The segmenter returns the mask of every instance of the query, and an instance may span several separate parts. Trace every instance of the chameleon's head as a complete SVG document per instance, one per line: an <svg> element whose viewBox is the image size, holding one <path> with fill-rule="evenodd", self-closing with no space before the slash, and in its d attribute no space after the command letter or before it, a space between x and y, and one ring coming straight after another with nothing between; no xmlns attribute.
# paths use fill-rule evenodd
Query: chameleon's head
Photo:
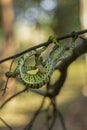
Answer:
<svg viewBox="0 0 87 130"><path fill-rule="evenodd" d="M11 72L7 72L5 73L6 77L11 78L9 77L14 77L13 73Z"/></svg>

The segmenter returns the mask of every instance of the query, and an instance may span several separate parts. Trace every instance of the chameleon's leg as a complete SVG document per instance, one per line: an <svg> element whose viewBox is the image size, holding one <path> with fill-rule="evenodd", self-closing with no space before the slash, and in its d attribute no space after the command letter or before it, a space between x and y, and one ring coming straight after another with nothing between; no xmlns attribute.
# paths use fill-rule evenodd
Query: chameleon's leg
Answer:
<svg viewBox="0 0 87 130"><path fill-rule="evenodd" d="M36 50L34 50L30 51L30 52L25 54L21 57L20 58L18 62L18 65L15 70L17 73L18 71L20 75L20 70L21 62L23 62L22 68L24 72L28 71L29 70L35 69L37 67L28 65L26 66L25 64L26 60L37 53Z"/></svg>
<svg viewBox="0 0 87 130"><path fill-rule="evenodd" d="M44 47L38 50L36 50L35 58L36 66L39 64L42 64L43 60L43 57L42 59L41 53L44 52L47 47L45 45Z"/></svg>
<svg viewBox="0 0 87 130"><path fill-rule="evenodd" d="M67 54L61 56L59 60L63 60L69 57L71 57L74 51L75 47L75 40L72 40L71 44L71 48L70 46L68 53L67 51Z"/></svg>
<svg viewBox="0 0 87 130"><path fill-rule="evenodd" d="M18 74L18 69L17 71L18 67L18 65L16 68L12 73L11 70L13 64L15 60L14 58L13 61L11 63L9 71L5 73L5 74L7 78L14 77Z"/></svg>
<svg viewBox="0 0 87 130"><path fill-rule="evenodd" d="M31 65L25 65L25 62L30 56L28 56L25 58L24 64L23 63L22 70L23 70L23 72L29 71L29 70L34 70L34 69L37 69L38 64L42 64L41 59L42 57L39 56L41 55L42 52L46 49L46 47L44 47L38 50L34 50L34 52L33 55L35 56L35 65L32 66ZM32 56L32 55L31 55Z"/></svg>
<svg viewBox="0 0 87 130"><path fill-rule="evenodd" d="M57 45L58 46L60 46L60 42L59 44L57 36L50 36L48 40L48 41Z"/></svg>
<svg viewBox="0 0 87 130"><path fill-rule="evenodd" d="M32 55L36 55L37 52L35 50L34 52L27 54L29 55L26 54L19 58L17 66L13 72L11 71L9 71L5 73L6 77L10 78L11 77L15 77L20 74L19 67L20 69L21 59L22 57L24 60L24 64L27 59L28 58L32 56ZM25 71L25 72L29 70L36 69L36 66L27 66L23 65L23 71ZM38 61L38 60L39 59L35 60Z"/></svg>
<svg viewBox="0 0 87 130"><path fill-rule="evenodd" d="M39 71L39 72L43 73L44 71L43 59L44 58L40 57L38 62L37 67Z"/></svg>
<svg viewBox="0 0 87 130"><path fill-rule="evenodd" d="M43 53L47 47L48 46L45 46L39 50L37 50L37 52L35 56L36 66L41 73L45 72L44 71L43 62L43 57L41 55L42 51Z"/></svg>
<svg viewBox="0 0 87 130"><path fill-rule="evenodd" d="M5 73L6 77L10 78L11 77L17 77L15 76L19 75L19 70L17 70L17 68L12 72L13 71L9 71Z"/></svg>

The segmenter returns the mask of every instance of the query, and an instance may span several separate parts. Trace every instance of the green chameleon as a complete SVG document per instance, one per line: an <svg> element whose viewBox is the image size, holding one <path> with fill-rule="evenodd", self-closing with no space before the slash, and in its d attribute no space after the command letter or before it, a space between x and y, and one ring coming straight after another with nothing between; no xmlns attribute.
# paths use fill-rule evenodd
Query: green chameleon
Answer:
<svg viewBox="0 0 87 130"><path fill-rule="evenodd" d="M48 57L46 58L44 62L41 61L42 70L40 69L38 69L37 73L33 74L28 73L29 70L35 69L39 68L37 66L37 62L40 61L40 58L37 58L36 64L33 66L25 66L25 63L28 58L33 55L36 55L37 53L37 52L33 50L28 53L25 54L19 58L17 67L16 68L13 72L7 72L6 75L8 78L13 77L20 76L20 78L23 83L23 85L24 83L26 87L33 88L39 88L48 83L53 72L55 68L57 63L62 60L66 59L68 57L72 56L75 46L75 40L74 38L71 44L71 47L70 47L68 52L65 56L64 52L66 51L66 47L65 43L62 43L62 44L57 41L56 37L52 37L52 35L49 39L51 42L55 44L54 48L53 49L50 53ZM41 53L40 51L39 56Z"/></svg>

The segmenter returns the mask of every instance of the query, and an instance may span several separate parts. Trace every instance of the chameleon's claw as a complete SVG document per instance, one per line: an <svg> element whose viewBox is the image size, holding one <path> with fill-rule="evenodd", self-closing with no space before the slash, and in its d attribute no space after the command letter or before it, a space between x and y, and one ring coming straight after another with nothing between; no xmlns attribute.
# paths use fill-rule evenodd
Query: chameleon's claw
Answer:
<svg viewBox="0 0 87 130"><path fill-rule="evenodd" d="M11 77L16 77L17 74L12 72L7 72L5 73L6 77L10 78Z"/></svg>
<svg viewBox="0 0 87 130"><path fill-rule="evenodd" d="M57 39L57 36L50 36L48 40L48 41L53 43L59 46L60 46L60 44Z"/></svg>

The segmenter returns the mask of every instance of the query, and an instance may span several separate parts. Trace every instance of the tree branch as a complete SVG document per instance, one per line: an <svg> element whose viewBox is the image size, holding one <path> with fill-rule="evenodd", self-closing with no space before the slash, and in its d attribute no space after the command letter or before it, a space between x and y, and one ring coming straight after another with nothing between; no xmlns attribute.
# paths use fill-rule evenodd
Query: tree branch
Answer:
<svg viewBox="0 0 87 130"><path fill-rule="evenodd" d="M57 82L53 85L55 87L52 87L53 88L54 88L52 92L53 93L47 93L49 92L46 93L39 90L35 90L31 89L29 90L40 95L50 97L50 96L54 97L59 94L60 91L66 79L67 73L67 69L70 64L80 56L85 53L87 52L87 39L83 39L81 43L78 43L78 45L75 49L75 50L72 56L71 57L66 59L58 65L56 69L60 70L61 74ZM27 89L25 87L24 90L21 91L16 94L15 94L4 102L0 107L1 110L3 106L4 107L5 104L6 106L6 103L10 101L12 99L18 95L22 93ZM48 88L51 88L51 85L50 87Z"/></svg>
<svg viewBox="0 0 87 130"><path fill-rule="evenodd" d="M35 113L32 119L31 120L24 129L25 130L31 130L32 126L33 126L34 122L41 110L45 102L45 98L44 96L40 106L36 112Z"/></svg>
<svg viewBox="0 0 87 130"><path fill-rule="evenodd" d="M85 40L82 40L81 44L79 41L77 46L78 47L76 47L72 56L66 59L57 66L56 69L58 69L61 73L59 78L56 83L52 86L51 87L51 84L49 88L53 88L53 90L50 94L48 91L47 96L50 97L54 97L59 94L59 93L61 89L62 88L67 76L67 69L71 63L77 59L78 57L87 52L87 39L83 39Z"/></svg>
<svg viewBox="0 0 87 130"><path fill-rule="evenodd" d="M25 129L28 128L30 129L31 128L33 123L34 123L34 121L39 113L44 103L43 103L46 96L50 97L50 99L55 98L59 93L66 79L67 73L67 69L72 62L74 61L80 56L85 53L87 53L87 39L83 39L81 42L79 41L77 46L76 47L72 56L62 61L56 68L57 69L61 72L61 74L57 82L52 86L55 86L51 88L53 88L53 90L50 94L49 91L46 93L41 93L37 91L39 90L35 91L34 92L39 94L43 96L44 96L44 98L42 104L34 116L34 117ZM25 87L23 90L15 94L5 101L0 107L0 109L2 109L6 103L10 101L10 100L24 92L26 89ZM3 59L2 62L4 62Z"/></svg>
<svg viewBox="0 0 87 130"><path fill-rule="evenodd" d="M26 91L26 88L24 88L24 89L20 91L13 95L9 98L0 106L0 110L11 100L15 97L21 94Z"/></svg>
<svg viewBox="0 0 87 130"><path fill-rule="evenodd" d="M13 128L7 124L7 122L0 117L0 120L6 125L9 130L13 130Z"/></svg>
<svg viewBox="0 0 87 130"><path fill-rule="evenodd" d="M47 42L39 44L39 45L31 47L31 48L26 49L26 50L19 53L11 56L4 59L0 60L0 64L8 60L10 60L18 57L32 50L34 50L43 46L46 46L50 44L52 42L48 40ZM85 30L84 30L76 32L75 31L70 33L71 34L68 34L64 36L57 38L58 41L72 37L74 37L76 34L78 36L83 34L86 33L87 33L87 29Z"/></svg>

